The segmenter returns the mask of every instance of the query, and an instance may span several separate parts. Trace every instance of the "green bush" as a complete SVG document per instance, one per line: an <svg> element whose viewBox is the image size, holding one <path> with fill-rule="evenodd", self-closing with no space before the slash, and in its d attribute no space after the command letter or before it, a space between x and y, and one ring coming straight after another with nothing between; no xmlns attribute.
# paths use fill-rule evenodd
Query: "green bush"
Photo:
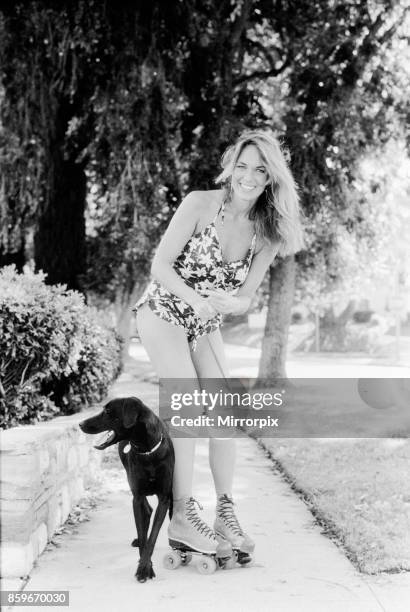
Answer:
<svg viewBox="0 0 410 612"><path fill-rule="evenodd" d="M106 393L109 386L121 370L121 358L122 340L114 329L101 325L98 310L87 306L81 293L66 289L64 285L50 286L45 284L45 274L27 271L19 275L13 265L0 269L0 426L4 428L46 420L58 414L70 414L93 402L100 401Z"/></svg>

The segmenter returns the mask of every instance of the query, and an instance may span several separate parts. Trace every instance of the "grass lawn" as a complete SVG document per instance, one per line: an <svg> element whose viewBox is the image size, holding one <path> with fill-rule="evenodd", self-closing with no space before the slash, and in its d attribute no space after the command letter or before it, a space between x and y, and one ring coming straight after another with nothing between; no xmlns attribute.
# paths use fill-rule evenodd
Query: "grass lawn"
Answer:
<svg viewBox="0 0 410 612"><path fill-rule="evenodd" d="M302 496L323 528L325 534L342 546L351 560L362 572L369 573L410 571L410 441L406 439L282 439L261 439L262 444L270 453L272 458L297 493Z"/></svg>

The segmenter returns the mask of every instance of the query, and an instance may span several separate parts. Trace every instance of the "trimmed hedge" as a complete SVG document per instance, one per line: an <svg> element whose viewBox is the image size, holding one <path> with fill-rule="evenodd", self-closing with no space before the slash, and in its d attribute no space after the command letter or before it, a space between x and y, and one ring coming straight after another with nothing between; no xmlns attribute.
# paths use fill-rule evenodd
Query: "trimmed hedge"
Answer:
<svg viewBox="0 0 410 612"><path fill-rule="evenodd" d="M115 330L101 324L101 314L94 308L88 307L80 293L66 289L64 285L49 286L45 284L45 274L28 270L19 275L13 265L0 269L0 426L4 428L46 420L60 414L70 414L79 411L90 403L100 401L105 395L109 386L121 371L122 340Z"/></svg>

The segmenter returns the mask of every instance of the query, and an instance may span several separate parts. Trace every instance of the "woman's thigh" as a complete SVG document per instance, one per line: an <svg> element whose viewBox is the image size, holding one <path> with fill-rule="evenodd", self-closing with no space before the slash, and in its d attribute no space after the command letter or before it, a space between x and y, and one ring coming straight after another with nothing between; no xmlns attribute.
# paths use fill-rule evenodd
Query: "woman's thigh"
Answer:
<svg viewBox="0 0 410 612"><path fill-rule="evenodd" d="M160 380L160 397L159 416L168 421L174 416L194 417L202 415L202 407L199 403L186 407L181 404L183 394L192 394L191 397L195 397L194 393L200 389L199 383L185 332L182 326L177 326L162 319L152 312L148 305L146 303L137 310L137 328L141 341ZM170 433L172 437L196 437L200 434L196 427L172 426L172 420L170 426Z"/></svg>
<svg viewBox="0 0 410 612"><path fill-rule="evenodd" d="M138 309L137 316L137 328L141 341L156 372L159 378L192 378L197 379L196 371L193 363L189 346L184 328L168 322L162 319L153 312L146 303Z"/></svg>
<svg viewBox="0 0 410 612"><path fill-rule="evenodd" d="M200 379L205 378L229 378L229 373L221 333L219 329L211 333L197 339L197 346L195 351L191 351L192 359L197 374Z"/></svg>

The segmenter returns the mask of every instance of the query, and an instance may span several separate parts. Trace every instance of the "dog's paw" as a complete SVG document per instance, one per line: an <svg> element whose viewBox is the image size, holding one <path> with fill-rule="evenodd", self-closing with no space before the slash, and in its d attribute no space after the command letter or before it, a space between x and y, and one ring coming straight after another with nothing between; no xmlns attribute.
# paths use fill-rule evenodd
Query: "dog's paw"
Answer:
<svg viewBox="0 0 410 612"><path fill-rule="evenodd" d="M131 542L131 546L134 547L139 547L139 542L138 538L136 538Z"/></svg>
<svg viewBox="0 0 410 612"><path fill-rule="evenodd" d="M145 565L139 563L135 576L138 581L140 582L144 582L148 579L151 579L155 577L155 573L153 569L152 563L150 562L149 564Z"/></svg>

